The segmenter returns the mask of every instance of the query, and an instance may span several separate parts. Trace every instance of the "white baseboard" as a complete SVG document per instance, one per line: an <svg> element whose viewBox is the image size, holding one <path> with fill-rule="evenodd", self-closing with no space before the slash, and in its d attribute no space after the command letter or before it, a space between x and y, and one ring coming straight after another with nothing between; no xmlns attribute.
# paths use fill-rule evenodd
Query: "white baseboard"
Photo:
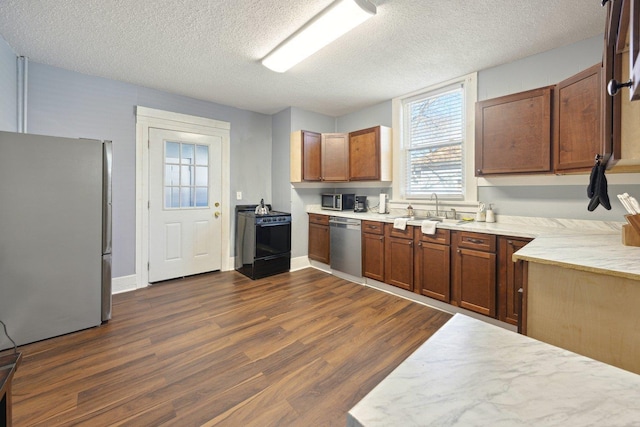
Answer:
<svg viewBox="0 0 640 427"><path fill-rule="evenodd" d="M112 294L116 294L124 292L132 291L137 289L137 277L135 274L133 275L117 277L112 279Z"/></svg>
<svg viewBox="0 0 640 427"><path fill-rule="evenodd" d="M301 270L307 268L311 266L310 262L307 256L303 256L299 257L291 258L291 262L290 271L294 271Z"/></svg>

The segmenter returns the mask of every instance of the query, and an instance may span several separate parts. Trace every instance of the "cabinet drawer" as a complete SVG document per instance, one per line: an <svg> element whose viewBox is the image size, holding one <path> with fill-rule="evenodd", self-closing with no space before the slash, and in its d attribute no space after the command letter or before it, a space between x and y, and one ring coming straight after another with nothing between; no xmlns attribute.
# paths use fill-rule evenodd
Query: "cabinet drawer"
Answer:
<svg viewBox="0 0 640 427"><path fill-rule="evenodd" d="M436 229L436 234L432 235L423 234L421 231L421 227L416 227L414 232L416 242L421 242L450 245L450 230L444 229Z"/></svg>
<svg viewBox="0 0 640 427"><path fill-rule="evenodd" d="M387 223L385 226L385 235L391 237L413 240L414 227L407 225L405 230L398 229L393 227L393 224Z"/></svg>
<svg viewBox="0 0 640 427"><path fill-rule="evenodd" d="M384 223L382 222L370 221L362 221L362 232L365 233L384 235Z"/></svg>
<svg viewBox="0 0 640 427"><path fill-rule="evenodd" d="M329 216L327 215L309 213L309 222L312 223L324 225L329 225Z"/></svg>
<svg viewBox="0 0 640 427"><path fill-rule="evenodd" d="M496 252L496 236L494 235L480 233L466 232L460 232L460 237L458 245L461 248L465 248L474 249L487 252Z"/></svg>

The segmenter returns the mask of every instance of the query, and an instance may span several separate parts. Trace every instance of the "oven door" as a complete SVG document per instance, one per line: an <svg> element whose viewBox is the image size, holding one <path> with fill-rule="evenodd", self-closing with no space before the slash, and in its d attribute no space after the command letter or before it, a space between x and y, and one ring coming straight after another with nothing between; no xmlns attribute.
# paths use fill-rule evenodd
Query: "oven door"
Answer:
<svg viewBox="0 0 640 427"><path fill-rule="evenodd" d="M274 224L256 224L256 258L263 258L290 253L291 248L291 223L276 223Z"/></svg>

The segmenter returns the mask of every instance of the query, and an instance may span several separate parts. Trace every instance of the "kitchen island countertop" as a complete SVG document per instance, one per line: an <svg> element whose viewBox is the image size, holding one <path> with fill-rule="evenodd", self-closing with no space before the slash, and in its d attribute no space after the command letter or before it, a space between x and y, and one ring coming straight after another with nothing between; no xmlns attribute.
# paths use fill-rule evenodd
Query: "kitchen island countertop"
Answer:
<svg viewBox="0 0 640 427"><path fill-rule="evenodd" d="M512 332L460 314L456 315L440 329L348 412L347 427L402 426L435 426L474 425L511 426L515 425L538 426L622 426L635 425L640 417L640 376Z"/></svg>

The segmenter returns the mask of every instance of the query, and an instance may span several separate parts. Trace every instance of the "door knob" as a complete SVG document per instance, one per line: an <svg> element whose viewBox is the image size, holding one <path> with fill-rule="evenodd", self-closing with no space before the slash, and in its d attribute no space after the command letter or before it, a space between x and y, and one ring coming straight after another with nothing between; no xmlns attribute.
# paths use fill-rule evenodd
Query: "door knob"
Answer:
<svg viewBox="0 0 640 427"><path fill-rule="evenodd" d="M607 87L608 94L611 96L615 96L619 91L621 88L626 87L631 87L634 81L630 80L624 83L621 83L614 79L611 79L608 84Z"/></svg>
<svg viewBox="0 0 640 427"><path fill-rule="evenodd" d="M218 218L220 216L220 212L216 211L214 214L215 218Z"/></svg>
<svg viewBox="0 0 640 427"><path fill-rule="evenodd" d="M219 207L220 205L219 201L218 203L217 201L214 205L215 207Z"/></svg>

